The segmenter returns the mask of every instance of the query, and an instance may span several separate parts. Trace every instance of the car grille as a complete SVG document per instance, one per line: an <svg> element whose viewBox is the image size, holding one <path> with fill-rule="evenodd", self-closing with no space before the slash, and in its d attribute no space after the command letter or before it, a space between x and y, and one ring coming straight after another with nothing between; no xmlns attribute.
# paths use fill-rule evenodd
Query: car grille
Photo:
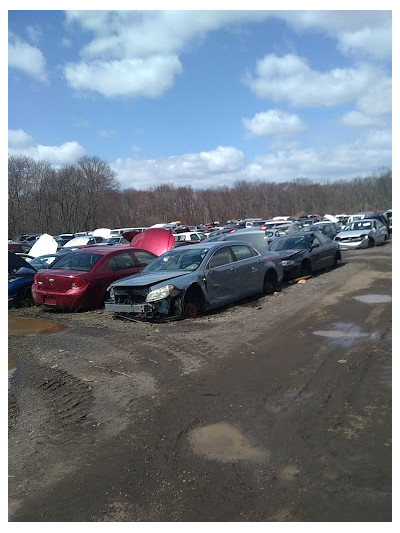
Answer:
<svg viewBox="0 0 400 533"><path fill-rule="evenodd" d="M360 236L352 236L354 237L338 238L334 240L337 240L339 242L355 242L359 241L364 237Z"/></svg>
<svg viewBox="0 0 400 533"><path fill-rule="evenodd" d="M114 287L114 299L115 303L122 304L135 304L144 303L149 292L149 287Z"/></svg>

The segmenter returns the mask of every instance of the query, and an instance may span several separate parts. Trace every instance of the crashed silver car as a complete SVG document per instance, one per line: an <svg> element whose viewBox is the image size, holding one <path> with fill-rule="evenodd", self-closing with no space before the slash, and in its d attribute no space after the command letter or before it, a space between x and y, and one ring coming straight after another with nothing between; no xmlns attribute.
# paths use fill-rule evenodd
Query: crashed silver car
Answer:
<svg viewBox="0 0 400 533"><path fill-rule="evenodd" d="M333 240L339 244L339 249L343 250L372 247L378 245L384 244L388 238L388 229L383 223L376 219L363 219L359 220L356 220L347 224L340 233L339 232Z"/></svg>
<svg viewBox="0 0 400 533"><path fill-rule="evenodd" d="M200 243L173 249L160 256L136 275L124 278L111 284L108 288L109 297L105 302L105 310L116 313L126 318L168 318L195 317L201 312L226 305L257 294L271 294L278 289L284 275L279 254L259 249L249 243L240 241Z"/></svg>

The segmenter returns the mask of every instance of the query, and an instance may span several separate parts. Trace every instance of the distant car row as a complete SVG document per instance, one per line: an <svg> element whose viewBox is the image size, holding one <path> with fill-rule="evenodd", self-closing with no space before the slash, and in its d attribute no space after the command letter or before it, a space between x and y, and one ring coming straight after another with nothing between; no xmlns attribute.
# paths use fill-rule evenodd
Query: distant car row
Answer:
<svg viewBox="0 0 400 533"><path fill-rule="evenodd" d="M252 228L237 229L212 233L210 237L200 234L198 244L190 244L191 240L186 241L186 231L178 235L183 241L166 229L149 229L139 233L123 244L101 245L79 244L75 247L63 247L58 251L36 257L15 254L9 251L9 307L25 306L33 298L34 303L51 308L70 310L94 308L105 305L105 310L127 317L162 317L171 319L186 316L195 316L199 313L257 294L270 294L281 286L282 281L310 275L319 270L337 266L341 260L341 250L383 244L388 238L388 230L379 220L363 218L349 224L340 233L325 231L330 222L313 224L300 229L292 226L286 230L275 228L262 231ZM46 242L54 245L52 236L44 234L35 242L38 250Z"/></svg>

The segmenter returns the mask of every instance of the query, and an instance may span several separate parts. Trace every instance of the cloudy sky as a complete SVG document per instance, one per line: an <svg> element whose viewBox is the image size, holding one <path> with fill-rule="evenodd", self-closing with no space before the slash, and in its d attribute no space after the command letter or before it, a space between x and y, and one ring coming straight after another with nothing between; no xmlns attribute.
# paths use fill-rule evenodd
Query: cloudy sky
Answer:
<svg viewBox="0 0 400 533"><path fill-rule="evenodd" d="M95 156L108 161L117 174L121 188L134 187L143 190L164 182L201 188L233 184L238 180L287 181L302 177L321 182L365 176L392 166L391 54L392 50L392 18L390 10L258 11L221 10L81 11L12 10L8 9L8 152L46 160L55 166L73 163L82 155Z"/></svg>

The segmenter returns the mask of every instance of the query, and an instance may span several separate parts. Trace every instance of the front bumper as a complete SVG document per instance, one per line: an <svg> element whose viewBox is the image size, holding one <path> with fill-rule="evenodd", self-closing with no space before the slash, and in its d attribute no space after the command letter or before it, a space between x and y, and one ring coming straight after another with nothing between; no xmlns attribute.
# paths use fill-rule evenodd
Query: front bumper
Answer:
<svg viewBox="0 0 400 533"><path fill-rule="evenodd" d="M336 241L339 245L339 250L344 251L342 250L363 249L368 248L368 239L364 239L360 240L342 241Z"/></svg>
<svg viewBox="0 0 400 533"><path fill-rule="evenodd" d="M143 318L147 318L160 316L177 315L181 314L182 310L179 299L173 300L170 298L166 298L161 300L149 303L147 302L133 304L127 303L117 303L109 300L105 302L105 311L117 313L126 313Z"/></svg>
<svg viewBox="0 0 400 533"><path fill-rule="evenodd" d="M110 302L105 302L105 311L117 312L132 313L142 315L147 315L153 313L153 305L148 303L138 304L121 304Z"/></svg>

